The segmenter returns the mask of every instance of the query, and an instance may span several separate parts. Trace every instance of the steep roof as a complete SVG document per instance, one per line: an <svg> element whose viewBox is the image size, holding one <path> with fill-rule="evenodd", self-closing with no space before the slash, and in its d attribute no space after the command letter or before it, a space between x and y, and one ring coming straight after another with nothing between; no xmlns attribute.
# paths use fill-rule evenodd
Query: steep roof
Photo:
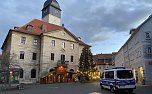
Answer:
<svg viewBox="0 0 152 94"><path fill-rule="evenodd" d="M46 30L46 31L50 31L54 30L63 29L64 27L52 24L46 22L36 19L33 20L21 27L17 29L14 30L17 31L31 34L37 35L41 35L43 33L43 29L42 31L44 25ZM33 26L32 27L32 29L33 30L29 31L25 28L29 25Z"/></svg>
<svg viewBox="0 0 152 94"><path fill-rule="evenodd" d="M60 10L61 10L59 4L56 0L48 0L44 3L43 8L42 10L49 6L52 6Z"/></svg>
<svg viewBox="0 0 152 94"><path fill-rule="evenodd" d="M38 36L44 33L43 28L45 31L45 32L58 30L63 29L67 31L74 39L78 41L80 45L88 46L91 47L91 46L78 39L78 37L77 37L73 34L67 29L65 27L56 25L42 21L42 20L35 19L31 21L30 22L18 28L12 29L10 29L8 34L1 48L2 50L3 48L5 43L8 38L9 35L11 31L13 31L25 33L34 35L38 35ZM30 31L28 31L27 26L31 26L32 27Z"/></svg>

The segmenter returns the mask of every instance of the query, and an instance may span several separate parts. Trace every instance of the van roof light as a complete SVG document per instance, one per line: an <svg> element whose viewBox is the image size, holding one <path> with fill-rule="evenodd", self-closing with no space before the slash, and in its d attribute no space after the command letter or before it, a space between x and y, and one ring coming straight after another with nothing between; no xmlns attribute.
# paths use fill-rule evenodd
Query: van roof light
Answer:
<svg viewBox="0 0 152 94"><path fill-rule="evenodd" d="M113 67L115 68L111 68L114 69L125 69L125 67Z"/></svg>
<svg viewBox="0 0 152 94"><path fill-rule="evenodd" d="M111 68L106 68L105 70L117 69L125 69L125 67L115 67Z"/></svg>

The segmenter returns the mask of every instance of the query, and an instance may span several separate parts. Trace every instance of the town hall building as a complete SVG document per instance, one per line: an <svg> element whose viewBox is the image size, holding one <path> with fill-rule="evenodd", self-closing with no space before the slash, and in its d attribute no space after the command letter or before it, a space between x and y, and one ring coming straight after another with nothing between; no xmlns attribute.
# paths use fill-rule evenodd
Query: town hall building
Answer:
<svg viewBox="0 0 152 94"><path fill-rule="evenodd" d="M78 65L80 56L83 48L87 46L87 47L91 47L90 46L81 41L81 39L77 37L67 29L63 26L61 26L61 9L57 1L55 0L47 0L44 4L42 11L42 20L34 19L31 21L20 27L14 27L14 29L10 29L4 42L1 48L2 50L2 57L3 59L2 64L3 68L20 68L20 80L25 83L35 83L40 81L41 79L43 83L47 83L44 81L51 82L63 82L68 80L65 78L72 78L72 74L76 73L78 69Z"/></svg>

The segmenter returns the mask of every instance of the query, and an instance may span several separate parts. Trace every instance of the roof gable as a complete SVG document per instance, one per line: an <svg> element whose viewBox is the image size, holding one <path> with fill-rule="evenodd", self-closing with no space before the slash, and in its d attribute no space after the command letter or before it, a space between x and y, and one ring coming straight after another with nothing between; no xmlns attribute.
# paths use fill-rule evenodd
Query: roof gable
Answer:
<svg viewBox="0 0 152 94"><path fill-rule="evenodd" d="M76 41L78 42L79 41L77 37L72 34L70 33L72 32L70 32L65 29L57 29L59 30L55 30L44 32L43 35L52 37L61 39L66 40L73 41L77 42Z"/></svg>
<svg viewBox="0 0 152 94"><path fill-rule="evenodd" d="M91 47L91 46L87 44L80 40L79 39L78 37L77 37L67 29L65 28L61 28L63 29L54 30L45 32L42 34L46 35L59 38L72 41L77 41L80 45L87 46ZM66 34L64 35L61 34Z"/></svg>

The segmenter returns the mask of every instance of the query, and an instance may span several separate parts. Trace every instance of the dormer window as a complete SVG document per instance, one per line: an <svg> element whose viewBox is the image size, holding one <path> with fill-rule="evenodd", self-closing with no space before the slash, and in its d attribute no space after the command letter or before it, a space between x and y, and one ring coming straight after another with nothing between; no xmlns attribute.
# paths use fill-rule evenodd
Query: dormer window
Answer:
<svg viewBox="0 0 152 94"><path fill-rule="evenodd" d="M31 25L27 25L26 30L30 32L32 31L33 26Z"/></svg>

